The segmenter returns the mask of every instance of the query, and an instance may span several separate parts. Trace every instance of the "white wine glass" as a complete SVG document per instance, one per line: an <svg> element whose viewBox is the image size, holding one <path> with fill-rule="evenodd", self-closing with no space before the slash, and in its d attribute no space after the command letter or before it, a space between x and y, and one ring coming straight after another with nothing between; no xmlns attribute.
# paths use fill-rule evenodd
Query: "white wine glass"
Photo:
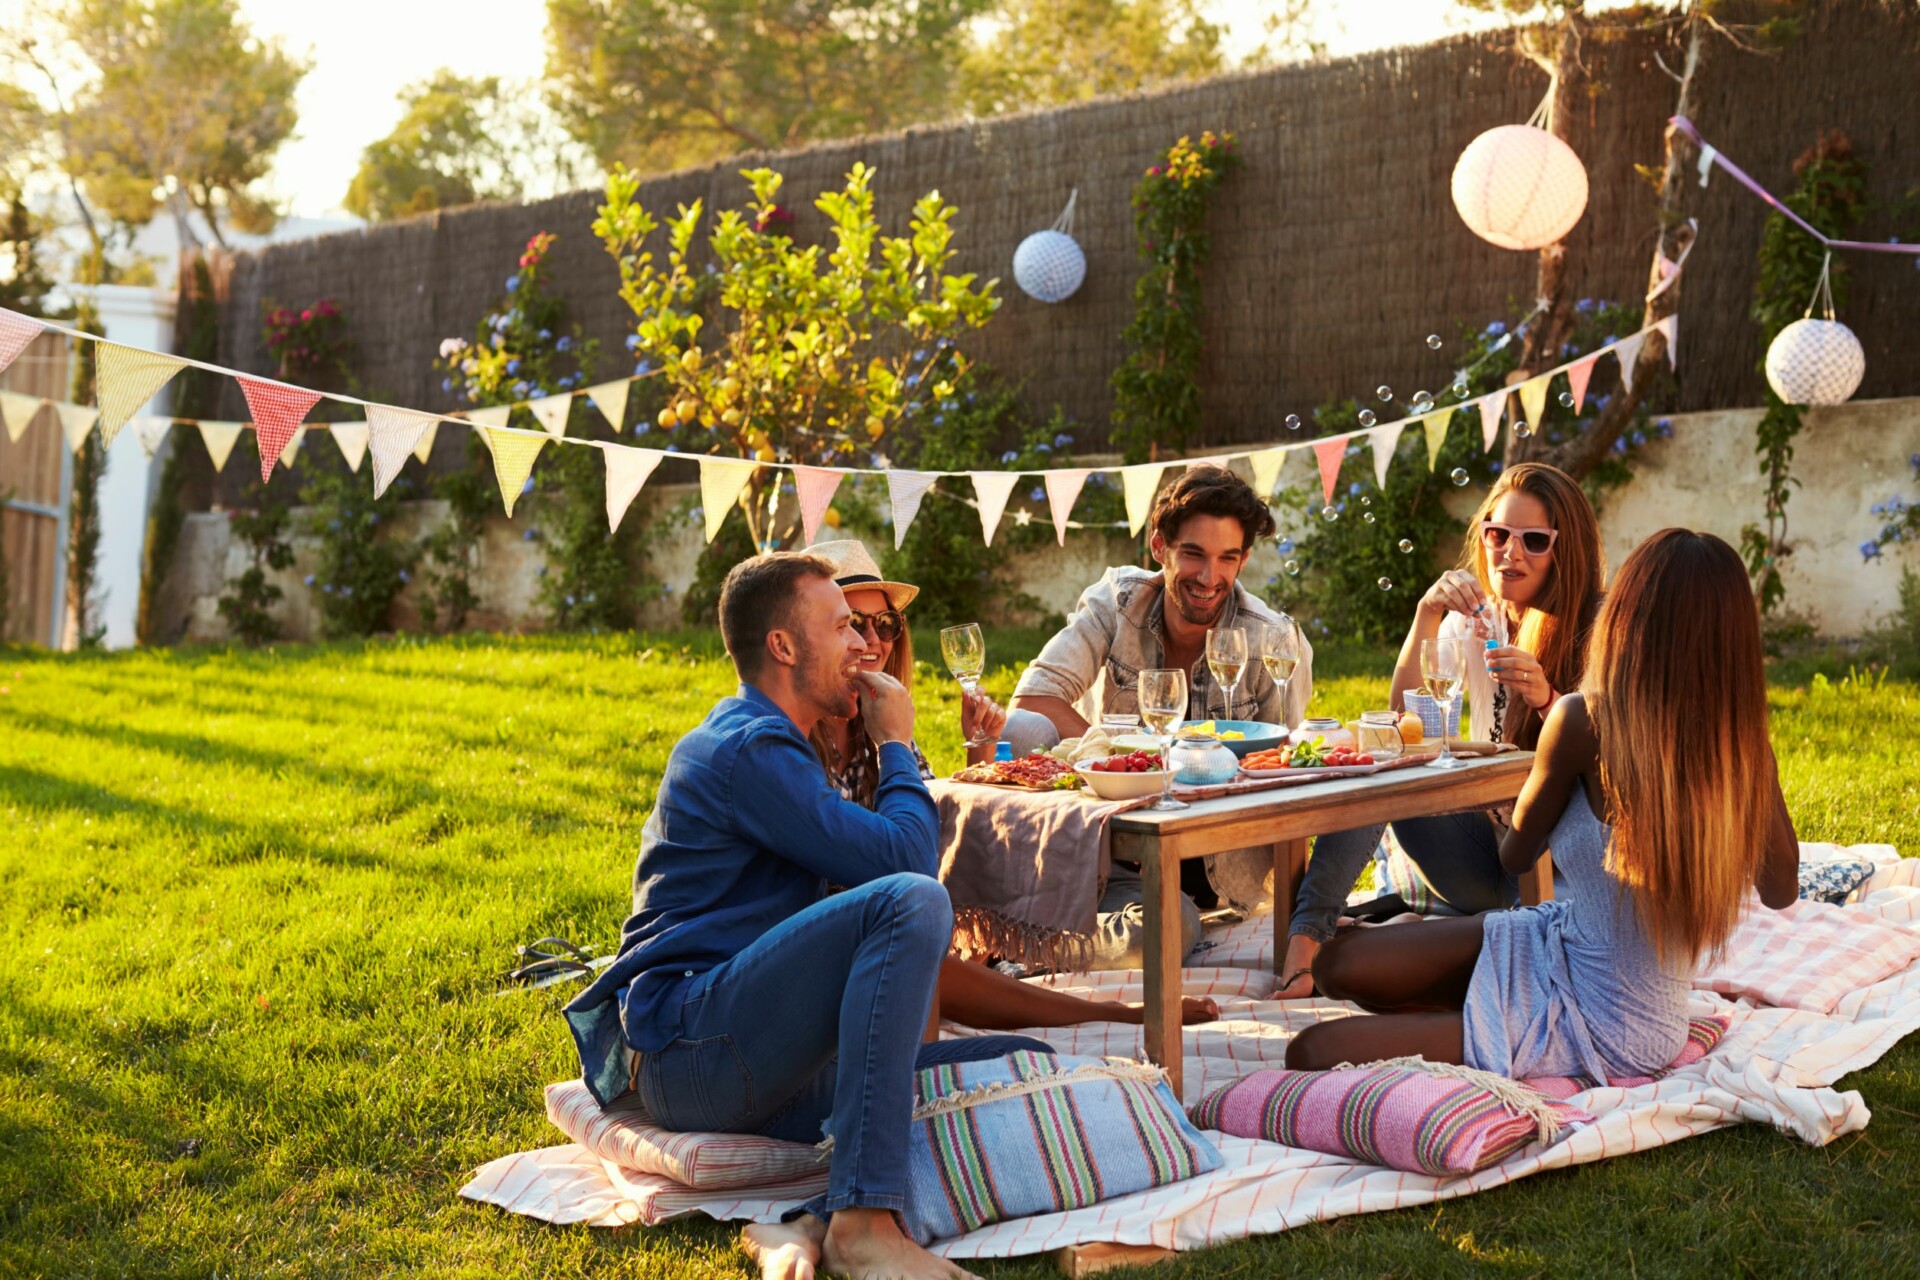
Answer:
<svg viewBox="0 0 1920 1280"><path fill-rule="evenodd" d="M1454 704L1460 693L1464 677L1467 650L1465 640L1458 638L1431 638L1421 640L1420 666L1427 693L1433 698L1439 710L1442 730L1442 751L1426 767L1448 769L1461 767L1460 759L1451 755L1449 726Z"/></svg>
<svg viewBox="0 0 1920 1280"><path fill-rule="evenodd" d="M1171 797L1172 766L1171 753L1175 729L1185 716L1188 708L1187 673L1176 669L1148 669L1139 673L1138 704L1143 724L1161 741L1162 767L1166 772L1161 797L1148 808L1153 811L1185 810L1187 805Z"/></svg>
<svg viewBox="0 0 1920 1280"><path fill-rule="evenodd" d="M1209 670L1215 682L1225 690L1225 704L1223 718L1232 720L1235 693L1242 678L1248 661L1247 635L1238 628L1212 628L1207 633L1205 655Z"/></svg>
<svg viewBox="0 0 1920 1280"><path fill-rule="evenodd" d="M1299 659L1301 639L1296 625L1289 615L1281 614L1279 620L1266 626L1262 636L1261 659L1268 673L1279 688L1283 736L1290 731L1290 726L1285 723L1288 685Z"/></svg>
<svg viewBox="0 0 1920 1280"><path fill-rule="evenodd" d="M985 644L982 629L976 622L944 628L940 633L941 649L949 670L962 686L963 693L967 698L978 697L978 683L985 667ZM989 739L985 736L966 738L965 746L972 747L984 745Z"/></svg>

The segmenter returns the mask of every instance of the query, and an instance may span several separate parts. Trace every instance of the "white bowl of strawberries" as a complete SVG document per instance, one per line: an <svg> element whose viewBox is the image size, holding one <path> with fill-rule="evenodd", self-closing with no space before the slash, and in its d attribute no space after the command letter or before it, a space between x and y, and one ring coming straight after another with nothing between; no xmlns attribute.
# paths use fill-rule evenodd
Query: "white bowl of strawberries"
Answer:
<svg viewBox="0 0 1920 1280"><path fill-rule="evenodd" d="M1137 799L1160 794L1165 787L1167 775L1159 752L1141 750L1112 755L1104 759L1082 761L1074 767L1089 788L1099 799L1116 801Z"/></svg>

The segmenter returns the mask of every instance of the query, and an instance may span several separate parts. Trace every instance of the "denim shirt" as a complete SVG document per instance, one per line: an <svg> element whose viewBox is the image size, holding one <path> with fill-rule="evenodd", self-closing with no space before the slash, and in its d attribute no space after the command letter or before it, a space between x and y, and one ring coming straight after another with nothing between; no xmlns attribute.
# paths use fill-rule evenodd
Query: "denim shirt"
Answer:
<svg viewBox="0 0 1920 1280"><path fill-rule="evenodd" d="M619 958L564 1010L579 1049L584 1082L603 1106L629 1089L631 1052L657 1052L681 1034L681 997L692 979L739 953L769 930L825 897L828 882L853 887L895 872L937 875L939 818L910 746L892 742L879 749L880 776L872 811L841 799L796 724L767 695L745 684L673 747L646 825L634 872L632 914L625 923Z"/></svg>
<svg viewBox="0 0 1920 1280"><path fill-rule="evenodd" d="M1049 696L1067 701L1090 724L1098 725L1103 714L1138 714L1138 673L1165 665L1164 573L1127 566L1110 568L1099 582L1084 590L1064 629L1052 637L1017 681L1014 697ZM1202 656L1189 671L1189 720L1240 719L1298 726L1304 718L1312 687L1312 649L1302 633L1299 657L1282 706L1281 691L1259 660L1260 629L1280 617L1237 582L1216 626L1246 630L1250 659L1230 709L1224 711L1225 691L1216 686Z"/></svg>

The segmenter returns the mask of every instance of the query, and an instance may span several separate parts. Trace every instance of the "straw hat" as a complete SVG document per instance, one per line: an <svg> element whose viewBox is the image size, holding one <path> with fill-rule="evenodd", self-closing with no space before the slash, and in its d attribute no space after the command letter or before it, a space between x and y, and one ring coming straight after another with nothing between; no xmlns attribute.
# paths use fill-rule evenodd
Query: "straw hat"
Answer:
<svg viewBox="0 0 1920 1280"><path fill-rule="evenodd" d="M878 565L862 542L856 539L845 539L819 543L805 549L806 553L824 559L834 567L836 584L845 589L873 589L882 592L893 609L903 611L920 592L917 586L885 580Z"/></svg>

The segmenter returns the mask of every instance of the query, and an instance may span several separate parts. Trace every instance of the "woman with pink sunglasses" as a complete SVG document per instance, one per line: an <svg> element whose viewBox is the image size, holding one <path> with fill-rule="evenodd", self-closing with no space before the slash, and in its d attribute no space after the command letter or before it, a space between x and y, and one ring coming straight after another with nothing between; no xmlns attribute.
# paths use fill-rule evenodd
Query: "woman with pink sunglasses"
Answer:
<svg viewBox="0 0 1920 1280"><path fill-rule="evenodd" d="M1402 710L1406 693L1422 688L1421 641L1460 637L1485 660L1470 656L1467 666L1471 737L1534 747L1545 715L1560 694L1578 687L1606 573L1596 516L1579 483L1553 466L1522 462L1502 474L1470 521L1459 565L1441 574L1423 595L1394 669L1390 703ZM1464 915L1510 906L1517 898L1517 883L1499 864L1496 816L1476 811L1392 823L1396 839L1439 900ZM1279 999L1314 995L1311 971L1314 956L1333 933L1342 905L1385 832L1384 823L1318 837L1291 921Z"/></svg>

